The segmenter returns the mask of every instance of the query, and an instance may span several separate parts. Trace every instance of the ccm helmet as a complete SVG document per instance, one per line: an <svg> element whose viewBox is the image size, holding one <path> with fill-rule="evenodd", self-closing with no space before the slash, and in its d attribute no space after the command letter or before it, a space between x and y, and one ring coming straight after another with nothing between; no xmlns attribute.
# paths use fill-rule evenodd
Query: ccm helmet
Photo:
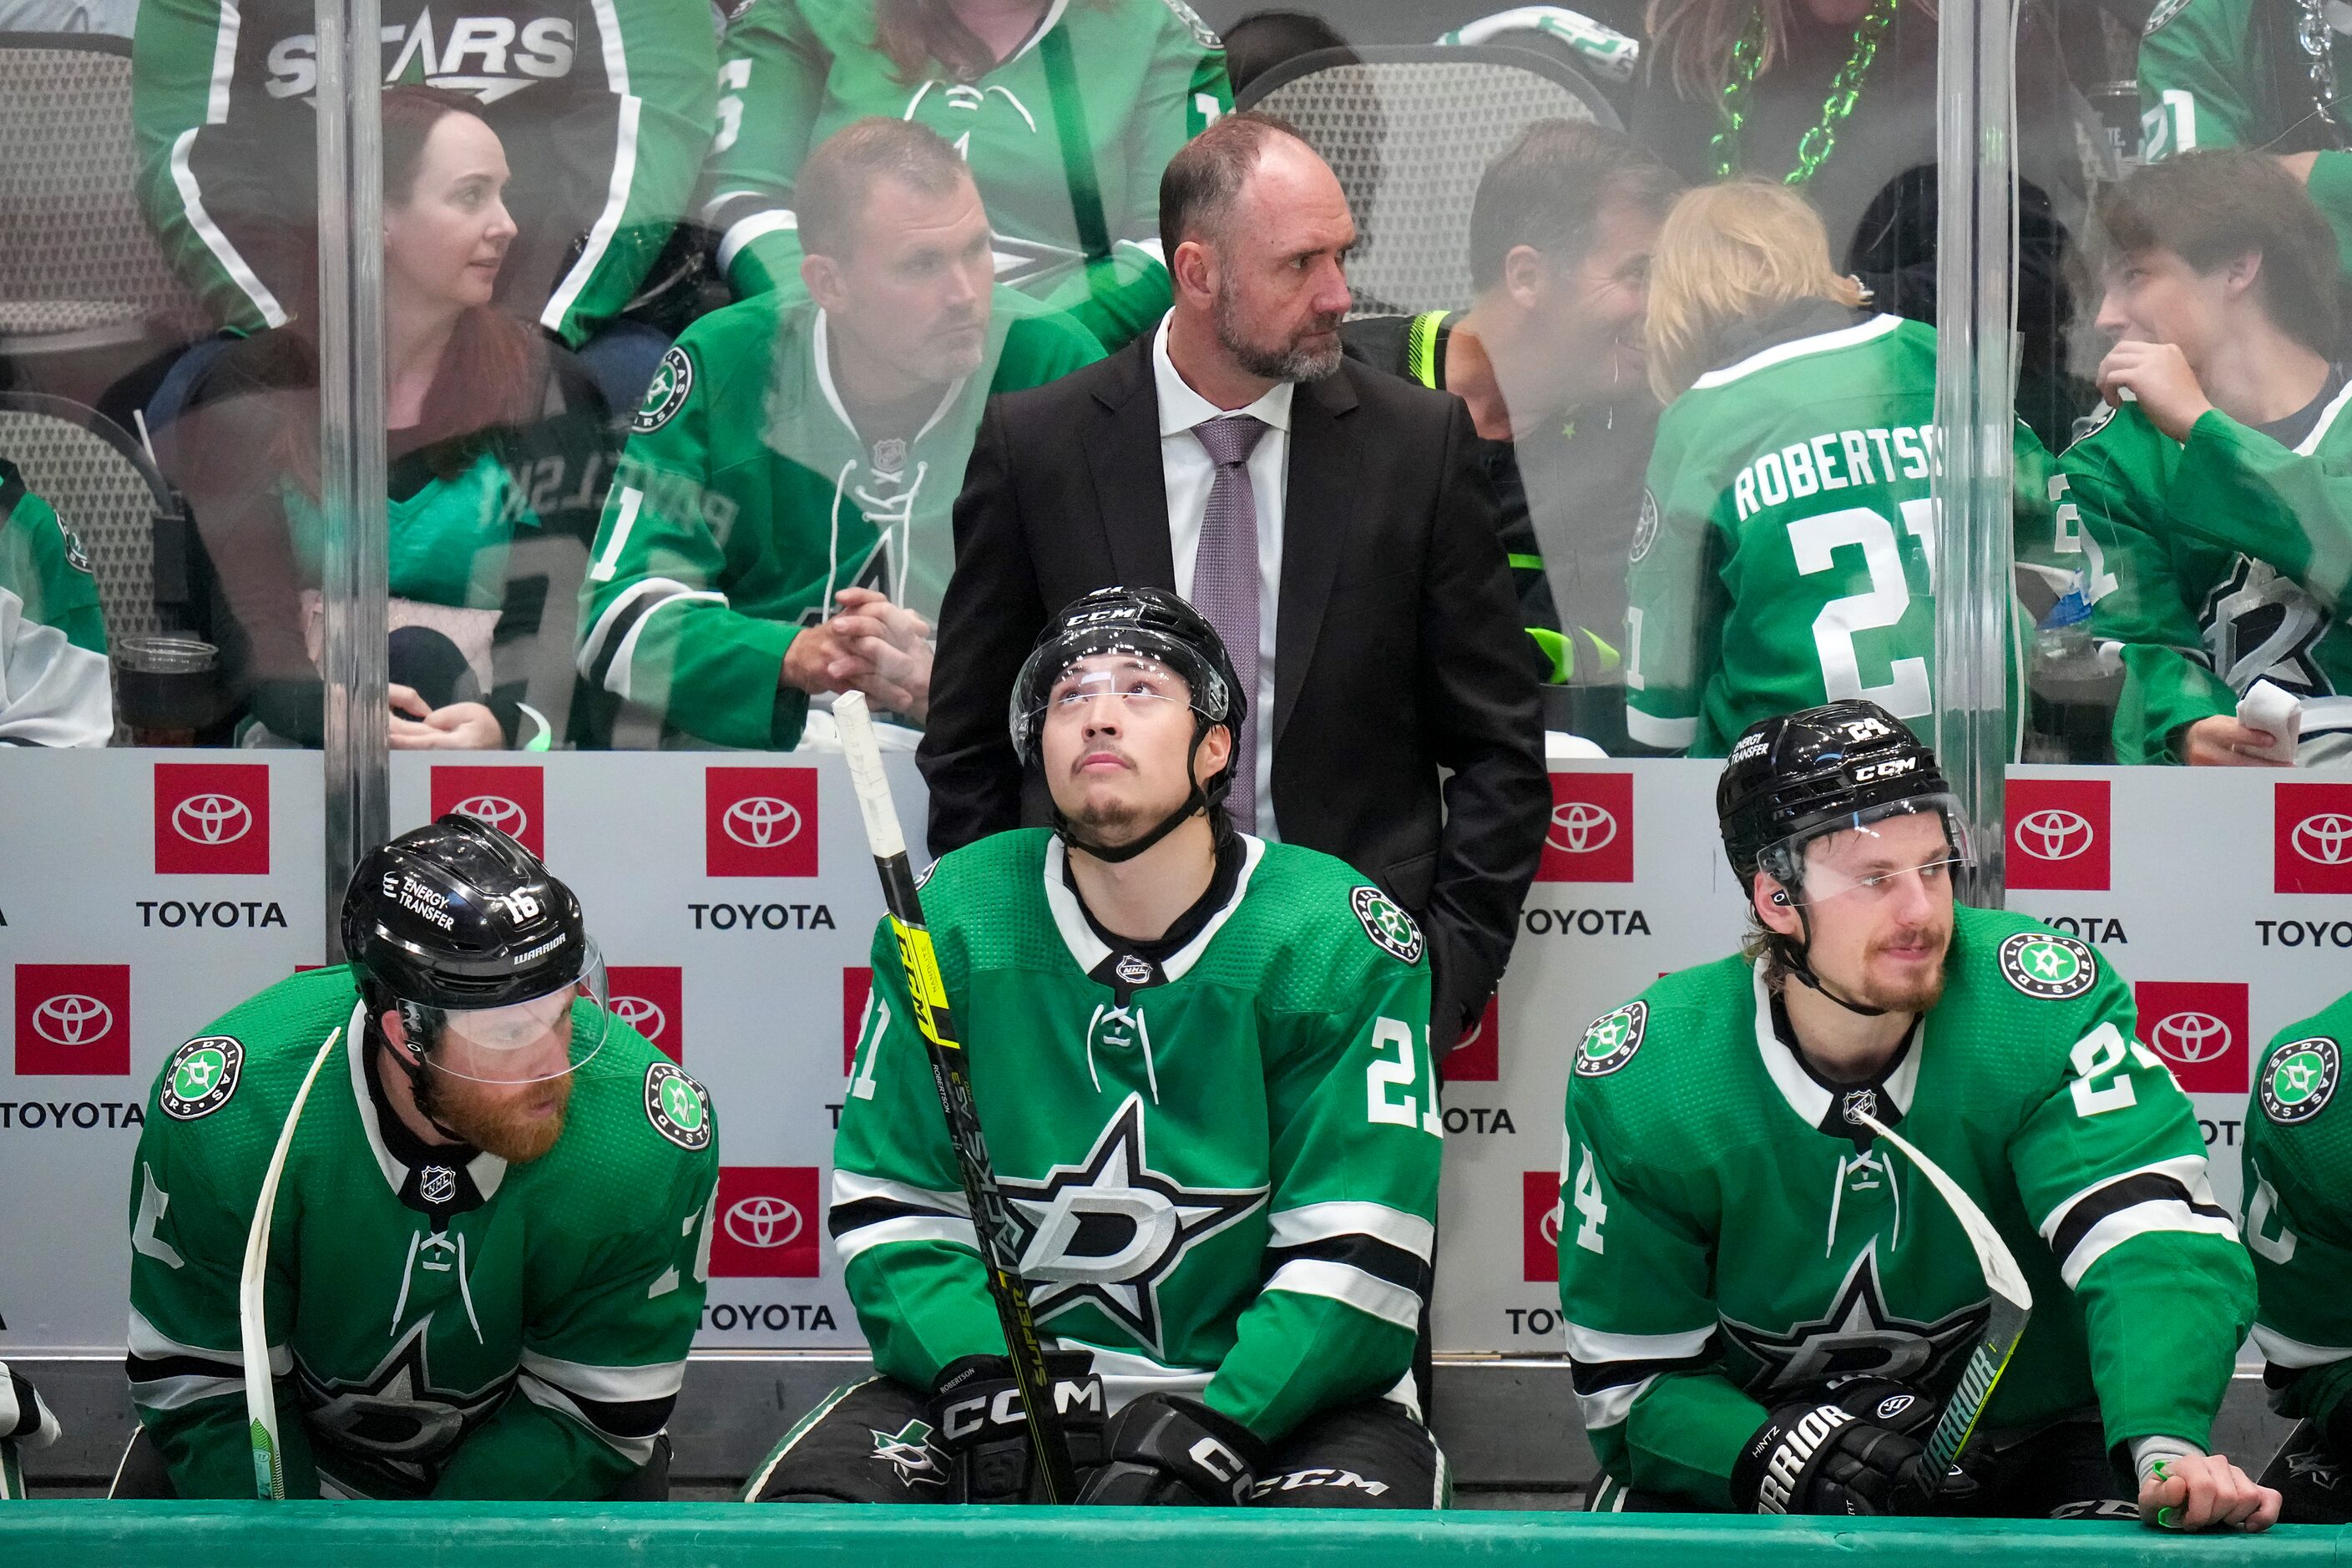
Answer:
<svg viewBox="0 0 2352 1568"><path fill-rule="evenodd" d="M1184 681L1195 722L1187 767L1211 728L1223 724L1237 739L1248 705L1222 640L1210 622L1178 595L1157 588L1108 587L1088 593L1066 606L1044 627L1014 681L1009 717L1013 747L1025 767L1039 758L1044 724L1056 687L1072 666L1092 657L1125 654L1161 666ZM1223 768L1203 784L1195 779L1184 803L1154 827L1129 844L1105 847L1080 838L1057 805L1051 811L1054 828L1065 841L1104 861L1121 862L1143 852L1192 816L1221 804L1231 786L1240 751L1237 745Z"/></svg>

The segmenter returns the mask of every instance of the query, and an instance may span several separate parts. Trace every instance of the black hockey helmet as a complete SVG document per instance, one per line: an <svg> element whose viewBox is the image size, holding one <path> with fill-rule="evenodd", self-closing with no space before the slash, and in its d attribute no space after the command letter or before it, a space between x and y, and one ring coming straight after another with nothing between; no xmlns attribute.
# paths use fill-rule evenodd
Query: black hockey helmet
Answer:
<svg viewBox="0 0 2352 1568"><path fill-rule="evenodd" d="M1751 887L1759 867L1792 888L1801 876L1801 846L1813 837L1906 811L1935 810L1943 816L1955 855L1967 859L1966 834L1957 805L1933 752L1886 710L1868 700L1848 700L1760 721L1744 731L1727 756L1717 792L1717 808L1727 856L1743 887Z"/></svg>
<svg viewBox="0 0 2352 1568"><path fill-rule="evenodd" d="M1094 590L1068 605L1044 627L1014 681L1008 718L1013 748L1024 766L1038 759L1043 727L1057 683L1076 661L1103 655L1129 654L1162 666L1185 682L1194 720L1193 753L1212 728L1223 724L1237 741L1249 706L1228 655L1213 625L1181 596L1163 589L1116 586ZM1108 848L1076 839L1056 806L1053 823L1065 840L1104 860L1124 860L1142 852L1196 812L1213 809L1230 791L1240 752L1237 744L1223 768L1203 784L1196 781L1184 805L1150 831L1127 845Z"/></svg>
<svg viewBox="0 0 2352 1568"><path fill-rule="evenodd" d="M591 1030L574 1027L569 1066L577 1067L602 1044L604 985L602 963L575 896L539 858L508 835L469 816L451 814L379 846L362 857L347 889L341 916L343 948L359 976L372 1026L383 1013L397 1009L422 1052L453 1030L469 1043L471 1061L541 1039L578 994L596 1002ZM509 1083L520 1079L453 1068L460 1075Z"/></svg>

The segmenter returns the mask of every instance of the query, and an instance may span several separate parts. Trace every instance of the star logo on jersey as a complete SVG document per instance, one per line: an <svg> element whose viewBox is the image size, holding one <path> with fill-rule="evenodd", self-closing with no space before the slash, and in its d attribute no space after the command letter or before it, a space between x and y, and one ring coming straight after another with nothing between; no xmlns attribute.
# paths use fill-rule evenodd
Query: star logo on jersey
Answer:
<svg viewBox="0 0 2352 1568"><path fill-rule="evenodd" d="M1019 1270L1029 1282L1033 1313L1039 1321L1083 1304L1093 1304L1157 1356L1163 1353L1159 1289L1179 1269L1192 1248L1257 1211L1265 1201L1266 1189L1192 1188L1183 1185L1149 1164L1141 1094L1131 1093L1104 1128L1082 1163L1054 1166L1042 1182L998 1179L1020 1237Z"/></svg>
<svg viewBox="0 0 2352 1568"><path fill-rule="evenodd" d="M2344 1479L2344 1470L2325 1453L2315 1449L2306 1449L2288 1457L2289 1474L2295 1479L2327 1491L2338 1490Z"/></svg>
<svg viewBox="0 0 2352 1568"><path fill-rule="evenodd" d="M2047 1000L2065 1000L2082 995L2091 989L2097 980L2097 961L2090 949L2080 942L2053 932L2030 931L2014 934L2004 942L1999 952L1999 963L2004 978L2016 989L2026 995Z"/></svg>
<svg viewBox="0 0 2352 1568"><path fill-rule="evenodd" d="M944 1455L929 1442L935 1428L921 1419L911 1419L895 1434L868 1428L876 1447L872 1458L893 1466L899 1484L910 1490L919 1486L944 1486L949 1479Z"/></svg>
<svg viewBox="0 0 2352 1568"><path fill-rule="evenodd" d="M1772 1393L1851 1377L1884 1378L1916 1387L1937 1384L1944 1371L1969 1352L1990 1319L1990 1300L1980 1300L1929 1323L1906 1319L1889 1311L1880 1275L1875 1240L1853 1262L1827 1310L1819 1318L1795 1323L1783 1334L1724 1319L1723 1328L1731 1341L1756 1361L1759 1370L1746 1386L1760 1399Z"/></svg>
<svg viewBox="0 0 2352 1568"><path fill-rule="evenodd" d="M488 1419L509 1394L512 1373L493 1379L479 1389L467 1393L437 1387L433 1378L427 1337L432 1313L415 1322L369 1375L353 1381L318 1378L297 1354L295 1361L305 1419L331 1448L384 1465L414 1485L426 1479L427 1468L453 1454L469 1433Z"/></svg>
<svg viewBox="0 0 2352 1568"><path fill-rule="evenodd" d="M2327 1104L2340 1078L2340 1052L2336 1041L2323 1036L2288 1043L2274 1053L2261 1082L2259 1095L2265 1114L2275 1123L2293 1126L2314 1118Z"/></svg>
<svg viewBox="0 0 2352 1568"><path fill-rule="evenodd" d="M712 1131L708 1093L700 1084L666 1058L649 1065L644 1080L643 1105L649 1121L664 1138L690 1152L698 1152L710 1145Z"/></svg>
<svg viewBox="0 0 2352 1568"><path fill-rule="evenodd" d="M1600 1077L1614 1073L1631 1060L1641 1045L1646 1024L1647 1003L1637 999L1595 1020L1589 1027L1574 1058L1573 1069L1577 1076Z"/></svg>
<svg viewBox="0 0 2352 1568"><path fill-rule="evenodd" d="M651 434L667 425L685 405L694 382L693 363L683 349L673 345L664 353L641 404L631 423L632 434Z"/></svg>
<svg viewBox="0 0 2352 1568"><path fill-rule="evenodd" d="M164 1083L158 1100L164 1112L175 1120L191 1121L205 1116L226 1103L236 1089L243 1056L242 1044L232 1037L198 1037L177 1048L167 1066Z"/></svg>
<svg viewBox="0 0 2352 1568"><path fill-rule="evenodd" d="M1645 488L1630 548L1629 562L1637 564L1646 557L1654 544L1660 526L1660 510L1654 492Z"/></svg>
<svg viewBox="0 0 2352 1568"><path fill-rule="evenodd" d="M1360 885L1350 894L1351 907L1373 944L1409 965L1419 961L1423 950L1423 938L1412 918L1374 887Z"/></svg>

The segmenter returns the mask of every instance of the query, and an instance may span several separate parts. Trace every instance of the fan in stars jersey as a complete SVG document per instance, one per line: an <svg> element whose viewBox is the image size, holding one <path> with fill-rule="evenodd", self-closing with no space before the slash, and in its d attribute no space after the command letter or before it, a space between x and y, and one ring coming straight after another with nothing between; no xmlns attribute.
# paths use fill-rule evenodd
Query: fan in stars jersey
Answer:
<svg viewBox="0 0 2352 1568"><path fill-rule="evenodd" d="M1885 709L1853 700L1762 721L1734 746L1717 795L1727 850L1755 917L1743 953L1668 976L1593 1026L1576 1052L1567 1094L1559 1278L1579 1404L1603 1471L1594 1508L1878 1514L1952 1511L2024 1517L2166 1513L2165 1524L2263 1528L2279 1500L2207 1447L2252 1307L2251 1272L2231 1221L2210 1194L2203 1141L2189 1103L2158 1059L2135 1042L2129 989L2091 948L2020 916L1954 906L1951 876L1969 857L1958 808L1928 752ZM1857 1108L1900 1130L1977 1201L2023 1267L2035 1311L1954 1478L1928 1474L1921 1446L1990 1311L1986 1278L1955 1215L1906 1158L1850 1118Z"/></svg>
<svg viewBox="0 0 2352 1568"><path fill-rule="evenodd" d="M253 1498L237 1290L258 1191L297 1092L315 1061L318 1073L296 1128L273 1213L265 1313L289 1497L582 1500L666 1495L662 1437L704 1300L718 1156L713 1110L704 1089L603 1006L603 969L572 893L509 837L470 818L449 815L363 857L343 903L343 942L354 963L279 981L172 1053L153 1088L131 1177L129 1381L142 1425L169 1479L117 1495Z"/></svg>
<svg viewBox="0 0 2352 1568"><path fill-rule="evenodd" d="M1109 588L1081 598L1049 623L1013 688L1013 745L1050 786L1056 828L1004 832L945 857L923 886L923 907L963 1037L989 1155L1020 1233L1016 1248L1088 1502L1432 1508L1444 1495L1442 1458L1420 1419L1409 1370L1428 1286L1442 1132L1427 1033L1429 974L1423 933L1395 904L1332 857L1236 833L1222 810L1245 698L1209 623L1171 593ZM1025 1429L920 1035L887 925L876 936L876 983L836 1141L831 1228L878 1377L838 1394L786 1436L746 1490L761 1500L875 1501L1017 1500L1027 1489Z"/></svg>

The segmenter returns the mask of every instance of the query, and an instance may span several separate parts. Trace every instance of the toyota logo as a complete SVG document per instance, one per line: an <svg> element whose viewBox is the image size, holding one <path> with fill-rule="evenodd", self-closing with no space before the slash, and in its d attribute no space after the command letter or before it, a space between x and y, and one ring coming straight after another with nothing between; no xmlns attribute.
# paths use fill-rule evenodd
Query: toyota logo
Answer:
<svg viewBox="0 0 2352 1568"><path fill-rule="evenodd" d="M1538 1238L1546 1247L1557 1247L1564 1217L1564 1203L1556 1201L1543 1215L1538 1225Z"/></svg>
<svg viewBox="0 0 2352 1568"><path fill-rule="evenodd" d="M175 833L190 842L205 845L226 845L241 839L253 828L253 814L242 801L226 795L211 793L186 797L176 805L171 817Z"/></svg>
<svg viewBox="0 0 2352 1568"><path fill-rule="evenodd" d="M2168 1015L2154 1026L2152 1043L2158 1053L2170 1060L2186 1066L2215 1059L2224 1054L2232 1043L2232 1032L2225 1022L2203 1012L2185 1011Z"/></svg>
<svg viewBox="0 0 2352 1568"><path fill-rule="evenodd" d="M803 1219L797 1207L785 1200L763 1194L745 1198L731 1205L722 1220L729 1236L741 1245L762 1249L784 1246L795 1239L803 1229Z"/></svg>
<svg viewBox="0 0 2352 1568"><path fill-rule="evenodd" d="M2096 836L2089 821L2075 812L2061 808L2047 808L2030 813L2018 822L2012 837L2019 850L2027 857L2046 861L2063 861L2078 858L2091 847Z"/></svg>
<svg viewBox="0 0 2352 1568"><path fill-rule="evenodd" d="M746 847L757 849L777 848L796 838L802 826L800 814L791 803L771 796L756 796L740 799L728 806L722 816L722 829L730 839Z"/></svg>
<svg viewBox="0 0 2352 1568"><path fill-rule="evenodd" d="M451 808L455 813L475 818L513 837L520 838L528 829L528 815L519 804L506 797L487 794L468 797L458 802Z"/></svg>
<svg viewBox="0 0 2352 1568"><path fill-rule="evenodd" d="M114 1027L111 1008L97 998L78 993L51 996L37 1005L32 1014L33 1028L43 1039L58 1046L79 1046L104 1038Z"/></svg>
<svg viewBox="0 0 2352 1568"><path fill-rule="evenodd" d="M609 1010L616 1017L649 1038L658 1037L667 1026L667 1016L657 1004L646 998L632 995L616 995L610 998Z"/></svg>
<svg viewBox="0 0 2352 1568"><path fill-rule="evenodd" d="M2292 832L2292 842L2298 855L2309 861L2324 865L2339 865L2352 860L2352 816L2333 813L2324 813L2306 817L2297 824Z"/></svg>
<svg viewBox="0 0 2352 1568"><path fill-rule="evenodd" d="M1591 802L1570 802L1556 806L1551 815L1551 829L1546 840L1551 847L1565 853L1580 854L1594 852L1613 842L1619 828L1613 814Z"/></svg>

